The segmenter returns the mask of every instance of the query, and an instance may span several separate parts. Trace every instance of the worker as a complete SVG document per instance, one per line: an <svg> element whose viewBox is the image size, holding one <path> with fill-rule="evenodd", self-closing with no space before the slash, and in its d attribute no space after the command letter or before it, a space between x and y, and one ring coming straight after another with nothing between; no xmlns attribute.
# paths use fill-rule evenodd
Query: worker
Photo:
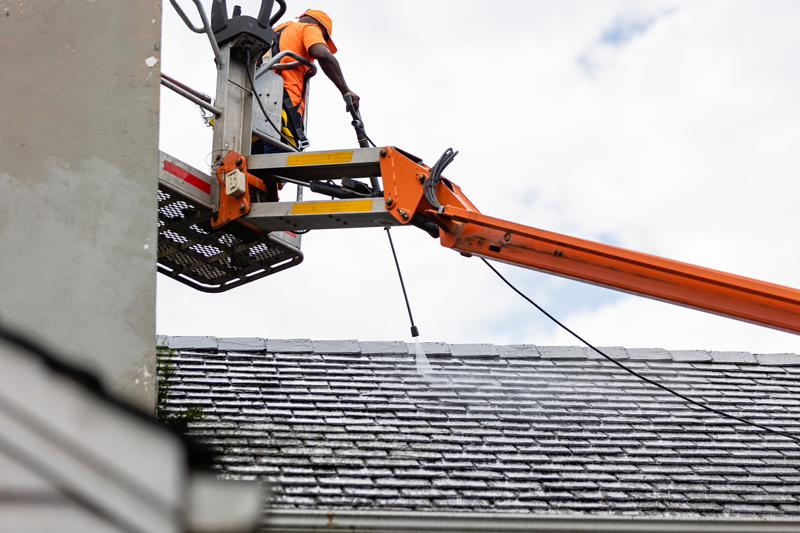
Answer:
<svg viewBox="0 0 800 533"><path fill-rule="evenodd" d="M290 21L275 27L276 39L271 52L274 57L278 52L289 50L311 61L317 60L322 70L346 99L348 94L353 99L354 107L358 109L359 97L347 86L339 64L334 54L338 51L331 38L332 28L332 20L324 11L308 9L299 18L298 22ZM303 131L305 103L304 98L309 68L301 64L293 68L275 71L284 79L284 102L281 128L284 136L293 146L298 146L300 140L305 139L305 132ZM251 153L270 153L283 151L260 139L253 143ZM286 63L294 61L291 57L284 57L281 62Z"/></svg>

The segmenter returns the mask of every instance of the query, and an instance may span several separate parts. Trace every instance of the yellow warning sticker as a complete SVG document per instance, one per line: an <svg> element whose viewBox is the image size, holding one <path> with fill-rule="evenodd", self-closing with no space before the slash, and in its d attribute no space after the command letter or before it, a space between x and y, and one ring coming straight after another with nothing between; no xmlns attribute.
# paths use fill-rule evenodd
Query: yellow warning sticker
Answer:
<svg viewBox="0 0 800 533"><path fill-rule="evenodd" d="M370 211L372 207L372 200L334 201L309 202L297 203L292 206L291 215L311 214L341 213L348 212L363 212Z"/></svg>
<svg viewBox="0 0 800 533"><path fill-rule="evenodd" d="M286 166L315 165L338 163L348 163L352 160L353 151L343 151L339 152L331 152L288 155Z"/></svg>

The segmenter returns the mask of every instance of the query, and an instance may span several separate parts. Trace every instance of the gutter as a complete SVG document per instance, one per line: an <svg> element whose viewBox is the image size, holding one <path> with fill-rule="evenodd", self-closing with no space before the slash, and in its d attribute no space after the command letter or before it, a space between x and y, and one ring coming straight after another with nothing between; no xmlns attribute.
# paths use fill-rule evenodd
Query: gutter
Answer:
<svg viewBox="0 0 800 533"><path fill-rule="evenodd" d="M323 511L283 510L273 510L266 512L259 531L274 533L364 531L376 533L465 532L495 532L499 533L544 532L642 533L683 531L725 533L800 532L800 520L783 518L696 518L653 516L627 516L539 515L516 513L407 512L389 512L338 510Z"/></svg>

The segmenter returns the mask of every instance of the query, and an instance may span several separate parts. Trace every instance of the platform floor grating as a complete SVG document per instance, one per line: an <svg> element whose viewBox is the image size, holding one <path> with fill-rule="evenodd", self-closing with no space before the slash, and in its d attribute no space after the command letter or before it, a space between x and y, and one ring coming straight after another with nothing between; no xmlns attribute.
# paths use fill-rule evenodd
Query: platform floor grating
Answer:
<svg viewBox="0 0 800 533"><path fill-rule="evenodd" d="M222 292L299 264L304 259L300 249L271 234L252 229L235 221L216 231L212 229L209 222L211 213L207 208L197 205L162 186L158 192L159 207L158 212L158 270L163 274L203 292Z"/></svg>

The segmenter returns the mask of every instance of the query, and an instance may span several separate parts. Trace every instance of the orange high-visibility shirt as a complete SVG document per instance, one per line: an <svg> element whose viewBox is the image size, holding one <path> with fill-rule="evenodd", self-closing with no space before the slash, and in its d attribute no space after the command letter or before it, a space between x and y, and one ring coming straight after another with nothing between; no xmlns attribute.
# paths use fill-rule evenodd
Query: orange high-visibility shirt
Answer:
<svg viewBox="0 0 800 533"><path fill-rule="evenodd" d="M275 28L276 32L284 27L280 37L280 51L289 50L313 62L314 61L308 53L309 48L315 44L327 45L320 29L316 24L299 23L291 21L280 25ZM297 105L302 100L303 78L309 68L300 64L297 68L276 71L283 77L285 87L292 101L293 105ZM290 57L284 57L280 63L286 63L296 61ZM304 111L305 103L303 100L297 111L302 115Z"/></svg>

